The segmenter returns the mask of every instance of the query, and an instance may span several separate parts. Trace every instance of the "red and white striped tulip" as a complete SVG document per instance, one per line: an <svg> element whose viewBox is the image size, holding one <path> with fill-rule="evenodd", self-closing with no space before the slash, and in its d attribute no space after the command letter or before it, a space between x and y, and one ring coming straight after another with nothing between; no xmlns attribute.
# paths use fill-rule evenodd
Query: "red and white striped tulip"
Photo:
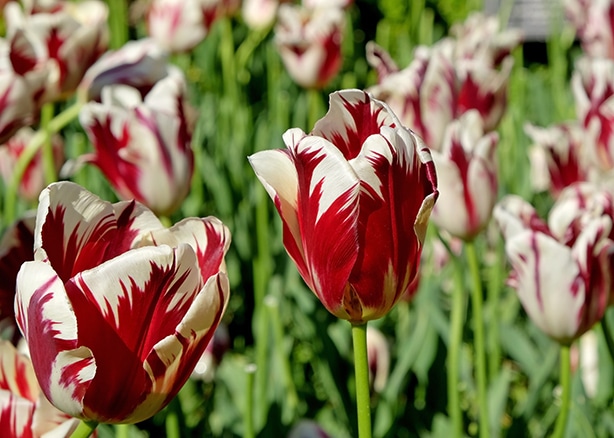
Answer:
<svg viewBox="0 0 614 438"><path fill-rule="evenodd" d="M7 185L12 180L15 167L17 162L36 133L31 127L23 127L4 144L0 145L0 174ZM37 200L40 192L46 187L43 164L42 151L38 151L29 164L20 182L18 190L21 197L29 202L33 202ZM64 161L64 144L62 138L56 135L52 137L51 141L54 165L56 172L59 171Z"/></svg>
<svg viewBox="0 0 614 438"><path fill-rule="evenodd" d="M495 208L494 215L505 238L507 255L513 270L509 281L515 288L525 310L534 323L545 333L558 342L568 344L583 334L602 318L611 298L614 242L609 237L612 230L612 220L610 215L593 215L586 211L582 228L559 236L539 219L533 208L520 198L510 195L502 200ZM567 213L576 213L565 207ZM570 240L568 234L574 234Z"/></svg>
<svg viewBox="0 0 614 438"><path fill-rule="evenodd" d="M588 181L592 172L584 146L586 134L578 122L569 122L550 126L545 128L538 127L528 123L524 129L526 133L534 142L529 152L531 167L531 175L533 186L536 191L549 190L555 199L564 188L578 182Z"/></svg>
<svg viewBox="0 0 614 438"><path fill-rule="evenodd" d="M280 4L280 0L243 0L241 14L243 20L248 27L252 29L267 29L272 26L276 19L278 8Z"/></svg>
<svg viewBox="0 0 614 438"><path fill-rule="evenodd" d="M172 69L168 62L168 53L160 47L158 43L152 39L141 39L128 42L119 49L114 51L110 51L105 54L94 64L88 69L79 85L79 96L82 101L100 100L102 89L108 85L124 84L138 89L144 96L160 80L168 75Z"/></svg>
<svg viewBox="0 0 614 438"><path fill-rule="evenodd" d="M484 134L481 116L474 110L464 114L461 118L451 123L446 131L441 151L433 151L433 158L439 178L440 197L432 213L432 220L439 227L453 236L467 241L473 239L488 223L497 199L498 185L496 155L495 151L498 141L497 133Z"/></svg>
<svg viewBox="0 0 614 438"><path fill-rule="evenodd" d="M99 167L122 199L136 199L160 215L168 215L178 208L189 191L193 168L193 153L191 147L192 126L187 116L186 89L185 79L179 70L175 69L166 77L160 80L143 99L138 89L122 85L109 86L102 90L102 103L90 102L82 108L79 119L95 149L94 153L82 157L81 161L90 162Z"/></svg>
<svg viewBox="0 0 614 438"><path fill-rule="evenodd" d="M38 108L38 98L44 90L44 84L49 71L45 66L31 71L20 72L15 69L11 57L11 46L4 40L0 38L0 143L4 143L21 128L33 123L35 119L35 113Z"/></svg>
<svg viewBox="0 0 614 438"><path fill-rule="evenodd" d="M484 122L484 130L488 132L495 130L505 111L507 102L507 86L514 59L507 55L501 59L495 58L506 52L502 49L473 47L478 52L469 54L459 41L447 37L432 47L419 47L415 50L413 61L404 69L400 70L384 50L372 42L367 44L367 60L378 73L378 84L369 89L375 97L387 101L406 126L412 126L432 149L440 150L443 139L443 135L448 124L470 110L478 110Z"/></svg>
<svg viewBox="0 0 614 438"><path fill-rule="evenodd" d="M249 158L256 174L273 200L282 220L284 245L306 283L330 312L340 318L356 323L376 319L388 313L411 285L418 272L421 252L430 213L437 197L436 175L429 151L419 137L403 126L387 105L365 92L357 90L344 90L330 94L330 111L316 124L309 136L298 128L287 130L283 137L287 149L258 152Z"/></svg>
<svg viewBox="0 0 614 438"><path fill-rule="evenodd" d="M42 390L52 404L67 414L88 421L112 423L133 423L142 421L157 413L174 397L190 375L210 340L224 313L229 297L229 287L224 260L230 241L228 229L216 218L186 218L169 229L164 228L152 212L136 201L105 202L74 183L62 182L51 185L41 193L35 232L35 261L25 263L19 272L15 305L17 322L28 344L34 369Z"/></svg>
<svg viewBox="0 0 614 438"><path fill-rule="evenodd" d="M577 63L572 79L572 88L575 100L577 117L587 132L584 141L586 150L591 164L604 171L614 168L614 60L604 59L581 58Z"/></svg>
<svg viewBox="0 0 614 438"><path fill-rule="evenodd" d="M16 71L21 74L44 65L48 66L50 72L46 79L45 90L40 97L40 103L62 99L73 93L82 79L86 71L107 49L108 39L107 19L108 11L106 4L97 0L88 0L77 4L70 2L61 2L51 11L25 15L17 3L11 2L5 8L7 35L11 44L11 60Z"/></svg>
<svg viewBox="0 0 614 438"><path fill-rule="evenodd" d="M367 352L369 371L369 378L371 386L375 392L380 393L385 389L388 381L390 366L390 347L386 338L382 332L373 326L367 326Z"/></svg>
<svg viewBox="0 0 614 438"><path fill-rule="evenodd" d="M297 5L283 4L279 7L277 24L275 28L275 39L280 55L288 73L297 84L306 88L322 88L336 76L342 65L341 45L345 21L343 10L335 7L323 7L312 9Z"/></svg>
<svg viewBox="0 0 614 438"><path fill-rule="evenodd" d="M11 437L68 437L78 425L78 421L53 407L41 392L30 359L21 353L8 341L0 340L0 430L4 436Z"/></svg>
<svg viewBox="0 0 614 438"><path fill-rule="evenodd" d="M156 40L160 46L173 53L190 51L207 36L214 21L228 13L229 1L217 0L152 0L147 15L147 28L149 36Z"/></svg>
<svg viewBox="0 0 614 438"><path fill-rule="evenodd" d="M611 0L564 0L565 11L567 18L575 28L583 50L588 56L596 58L607 58L614 59L614 2Z"/></svg>
<svg viewBox="0 0 614 438"><path fill-rule="evenodd" d="M34 236L35 218L34 214L28 214L8 226L4 233L0 242L0 328L1 338L16 340L19 332L16 327L14 309L15 292L17 275L20 268L23 263L34 259L33 249L34 243Z"/></svg>

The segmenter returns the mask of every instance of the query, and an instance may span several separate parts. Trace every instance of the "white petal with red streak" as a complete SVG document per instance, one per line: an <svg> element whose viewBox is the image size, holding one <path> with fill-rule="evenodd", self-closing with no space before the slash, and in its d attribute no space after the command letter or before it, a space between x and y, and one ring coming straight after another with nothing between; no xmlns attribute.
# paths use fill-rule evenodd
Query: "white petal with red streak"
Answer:
<svg viewBox="0 0 614 438"><path fill-rule="evenodd" d="M4 340L0 340L0 390L7 390L15 395L29 400L33 402L39 397L40 390L30 359L26 356L19 353L15 347L8 341Z"/></svg>
<svg viewBox="0 0 614 438"><path fill-rule="evenodd" d="M180 279L183 275L187 275L180 290L189 293L176 293L173 297L166 312L171 312L176 307L184 304L193 297L189 292L197 289L201 280L194 250L186 243L176 248L172 248L166 245L154 246L146 246L126 252L92 269L78 274L72 281L80 290L85 291L90 290L92 294L87 294L90 301L95 303L106 320L120 332L122 323L119 313L120 300L127 299L128 304L133 302L132 294L138 293L145 294L149 293L145 285L152 279L152 265L165 269L176 270L175 278Z"/></svg>
<svg viewBox="0 0 614 438"><path fill-rule="evenodd" d="M280 215L288 227L304 260L304 255L297 213L298 178L295 166L290 156L283 150L264 150L250 156L249 161L255 172L257 177L273 201L279 203ZM284 134L287 144L293 144L306 135L299 129L290 129Z"/></svg>
<svg viewBox="0 0 614 438"><path fill-rule="evenodd" d="M64 217L64 238L70 237L75 232L80 243L89 240L93 232L100 229L104 225L114 220L115 216L111 204L102 200L80 186L71 182L60 182L51 184L41 192L37 213L36 226L34 234L35 239L34 246L36 260L44 260L46 256L42 233L43 227L50 213L62 208L66 210ZM104 236L97 236L98 240L102 240ZM63 242L65 249L67 242Z"/></svg>
<svg viewBox="0 0 614 438"><path fill-rule="evenodd" d="M578 264L572 255L572 251L552 238L542 233L537 233L527 230L516 235L506 242L506 251L517 277L517 293L524 308L535 324L543 331L555 339L566 342L574 338L578 330L580 310L583 306L585 295L585 284L581 279ZM575 288L575 297L572 292Z"/></svg>
<svg viewBox="0 0 614 438"><path fill-rule="evenodd" d="M311 178L311 183L309 189L309 197L313 196L317 185L321 183L321 197L318 206L318 213L316 219L316 223L335 201L348 192L351 193L345 205L341 207L340 211L357 208L356 202L359 191L359 180L353 169L338 148L324 138L313 136L306 136L296 144L287 146L292 150L296 157L300 157L302 154L315 152L314 159L321 159L314 169Z"/></svg>
<svg viewBox="0 0 614 438"><path fill-rule="evenodd" d="M465 203L463 190L464 184L457 166L446 156L436 151L432 151L432 155L438 177L439 197L432 212L432 221L439 227L457 237L464 237L466 234L469 220L467 208Z"/></svg>

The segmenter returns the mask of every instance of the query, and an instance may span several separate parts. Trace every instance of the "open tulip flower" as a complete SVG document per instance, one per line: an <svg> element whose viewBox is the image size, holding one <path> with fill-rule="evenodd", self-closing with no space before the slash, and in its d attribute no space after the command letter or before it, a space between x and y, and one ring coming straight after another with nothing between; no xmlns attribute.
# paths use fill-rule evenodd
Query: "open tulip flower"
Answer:
<svg viewBox="0 0 614 438"><path fill-rule="evenodd" d="M572 88L576 105L576 111L579 121L587 131L584 142L589 159L592 164L603 171L608 171L614 168L614 114L613 110L614 104L614 60L602 58L594 59L585 57L578 60L572 79Z"/></svg>
<svg viewBox="0 0 614 438"><path fill-rule="evenodd" d="M612 205L609 195L595 193L595 197L583 211L576 197L564 192L553 208L547 224L539 219L533 208L521 198L511 195L503 199L495 208L494 215L505 238L507 255L513 269L509 282L517 291L520 300L527 314L542 331L562 344L569 344L588 330L602 318L611 298L614 242L610 238L612 227L611 214L599 214L599 211L607 211ZM606 201L602 208L595 208L600 199ZM569 225L565 233L561 226L565 223Z"/></svg>
<svg viewBox="0 0 614 438"><path fill-rule="evenodd" d="M104 2L96 0L88 0L76 4L68 1L57 2L53 10L26 15L17 3L11 2L4 8L7 26L7 33L12 49L11 58L16 71L23 74L45 63L49 68L50 72L46 79L45 91L40 97L41 102L59 100L74 92L87 70L107 49L108 39L107 19L108 9Z"/></svg>
<svg viewBox="0 0 614 438"><path fill-rule="evenodd" d="M21 266L24 262L33 260L34 257L33 252L35 219L34 212L30 211L29 214L11 224L5 231L0 240L0 331L3 339L11 339L15 340L19 337L19 333L16 327L14 311L14 304L17 274Z"/></svg>
<svg viewBox="0 0 614 438"><path fill-rule="evenodd" d="M342 9L333 6L327 7L317 7L313 9L298 5L282 4L279 8L277 24L275 28L275 38L281 58L289 74L296 83L305 88L322 88L337 74L342 65L341 44L345 21Z"/></svg>
<svg viewBox="0 0 614 438"><path fill-rule="evenodd" d="M18 131L4 144L0 144L0 174L6 185L9 185L14 173L17 162L36 133L31 127L23 127ZM24 174L19 183L19 195L29 202L35 202L45 186L45 178L43 164L42 151L38 151L29 164ZM51 143L54 167L58 172L64 162L64 143L62 139L58 134L51 138Z"/></svg>
<svg viewBox="0 0 614 438"><path fill-rule="evenodd" d="M441 152L433 150L433 157L439 177L441 191L440 198L433 211L433 222L452 235L466 241L471 240L487 225L497 198L497 169L495 149L498 142L498 135L492 132L484 136L481 118L477 111L472 110L450 124L446 132Z"/></svg>
<svg viewBox="0 0 614 438"><path fill-rule="evenodd" d="M227 228L216 218L187 218L168 229L164 228L151 211L135 201L105 202L74 183L62 182L50 185L41 194L35 231L34 261L23 264L18 276L15 308L17 322L28 344L35 372L43 392L53 405L67 414L90 422L133 423L147 419L159 411L174 397L190 375L218 326L229 298L229 287L223 260L231 239Z"/></svg>
<svg viewBox="0 0 614 438"><path fill-rule="evenodd" d="M30 358L22 354L8 341L0 340L0 430L5 437L67 437L78 426L78 421L53 407L41 392L40 388L36 379Z"/></svg>
<svg viewBox="0 0 614 438"><path fill-rule="evenodd" d="M614 59L614 2L611 0L564 0L565 13L568 19L576 29L578 37L581 43L583 51L589 56L597 58L607 58Z"/></svg>
<svg viewBox="0 0 614 438"><path fill-rule="evenodd" d="M159 81L143 99L138 89L122 85L109 86L103 89L101 103L91 102L84 106L80 114L80 120L95 148L95 152L81 157L82 161L93 163L101 169L122 199L135 199L144 204L158 214L167 215L173 212L183 201L189 190L193 169L193 154L191 146L191 125L186 114L187 106L185 99L185 80L180 70L172 70L171 74Z"/></svg>
<svg viewBox="0 0 614 438"><path fill-rule="evenodd" d="M531 164L531 174L533 186L536 191L548 190L556 198L564 188L578 182L587 181L592 172L584 146L586 134L578 122L569 122L542 128L529 124L525 125L525 132L532 139L534 143L529 153Z"/></svg>
<svg viewBox="0 0 614 438"><path fill-rule="evenodd" d="M357 90L343 90L330 95L330 109L309 135L297 128L288 130L283 137L287 149L258 152L250 157L251 164L272 199L282 219L284 245L306 283L330 312L338 317L357 324L378 318L388 313L409 287L417 274L421 251L429 216L437 197L436 175L429 151L420 138L403 126L387 105L365 92Z"/></svg>
<svg viewBox="0 0 614 438"><path fill-rule="evenodd" d="M103 87L109 85L123 84L138 89L143 96L160 80L169 75L172 69L168 63L168 53L154 40L150 38L140 39L141 40L130 41L117 50L107 52L87 70L77 90L81 101L100 100Z"/></svg>
<svg viewBox="0 0 614 438"><path fill-rule="evenodd" d="M149 35L157 41L161 46L172 52L183 52L191 50L205 38L214 22L222 16L232 11L239 4L235 5L236 1L222 0L152 0L147 15L147 26Z"/></svg>
<svg viewBox="0 0 614 438"><path fill-rule="evenodd" d="M495 130L503 115L507 104L507 86L514 60L508 53L521 42L518 31L500 32L494 21L472 15L464 25L456 27L457 38L444 38L431 47L420 46L415 49L413 61L405 68L400 70L386 51L372 42L367 44L367 60L378 73L378 83L368 90L377 98L387 102L406 126L411 126L424 140L432 150L440 150L447 125L470 110L477 110L482 118L484 131L489 132Z"/></svg>

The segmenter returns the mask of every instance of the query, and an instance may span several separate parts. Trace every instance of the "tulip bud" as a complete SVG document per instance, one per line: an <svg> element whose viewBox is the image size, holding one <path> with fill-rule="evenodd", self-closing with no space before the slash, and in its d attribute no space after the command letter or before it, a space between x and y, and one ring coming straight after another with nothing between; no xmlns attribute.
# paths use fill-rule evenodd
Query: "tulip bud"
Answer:
<svg viewBox="0 0 614 438"><path fill-rule="evenodd" d="M417 274L429 215L438 196L436 177L428 148L412 131L404 127L387 105L361 90L343 90L330 95L330 111L316 124L309 136L298 128L288 130L283 137L288 149L257 152L249 158L256 174L273 200L282 220L284 245L306 283L329 311L338 317L357 323L379 318L387 313L407 290Z"/></svg>
<svg viewBox="0 0 614 438"><path fill-rule="evenodd" d="M482 121L476 110L467 113L450 125L447 130L441 152L433 151L433 159L438 172L441 191L440 198L432 213L433 222L453 236L466 240L471 240L487 225L497 198L497 174L495 148L498 141L497 133L483 134Z"/></svg>
<svg viewBox="0 0 614 438"><path fill-rule="evenodd" d="M344 15L341 9L333 7L325 7L310 9L300 6L283 4L279 7L278 22L275 28L275 40L281 57L286 69L294 81L301 86L307 88L323 88L338 72L342 65L341 50L341 42L344 26Z"/></svg>

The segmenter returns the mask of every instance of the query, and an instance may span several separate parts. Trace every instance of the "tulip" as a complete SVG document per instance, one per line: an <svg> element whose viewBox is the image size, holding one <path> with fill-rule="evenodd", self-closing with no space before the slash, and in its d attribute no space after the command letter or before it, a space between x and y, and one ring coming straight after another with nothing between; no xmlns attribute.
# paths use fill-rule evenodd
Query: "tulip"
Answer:
<svg viewBox="0 0 614 438"><path fill-rule="evenodd" d="M344 17L342 9L331 7L324 7L311 9L296 5L284 4L279 6L278 22L275 28L275 40L281 57L286 69L294 81L299 85L306 88L323 88L329 81L335 77L342 65L341 44L344 26Z"/></svg>
<svg viewBox="0 0 614 438"><path fill-rule="evenodd" d="M18 353L17 349L8 341L0 340L0 429L4 436L23 437L38 437L49 432L49 436L68 437L76 427L79 421L65 414L53 407L41 393L30 359L25 355Z"/></svg>
<svg viewBox="0 0 614 438"><path fill-rule="evenodd" d="M4 144L0 146L0 173L6 184L8 185L12 178L16 164L34 135L35 131L29 127L22 128ZM30 162L23 176L20 181L19 190L19 195L29 202L33 202L37 200L40 193L45 187L45 181L42 156L42 151L39 151ZM60 169L64 161L63 144L62 138L56 135L52 137L52 149L56 173Z"/></svg>
<svg viewBox="0 0 614 438"><path fill-rule="evenodd" d="M613 266L611 253L614 249L614 243L609 236L612 230L612 216L589 209L580 212L559 199L552 210L561 209L556 215L570 216L565 222L576 225L580 219L583 227L571 227L569 233L562 233L556 226L549 226L539 219L533 208L520 198L510 195L502 200L495 208L494 215L504 236L506 253L513 270L510 281L517 291L521 303L532 321L545 333L563 345L567 345L587 331L602 318L611 298L612 283L611 274ZM550 220L554 225L562 222L560 218ZM607 199L609 195L599 194L597 198Z"/></svg>
<svg viewBox="0 0 614 438"><path fill-rule="evenodd" d="M439 200L432 213L433 222L453 236L467 241L471 240L487 225L497 198L497 175L495 150L498 140L496 132L484 135L480 116L475 110L467 113L449 126L446 132L441 152L433 151L433 158L439 177L441 191Z"/></svg>
<svg viewBox="0 0 614 438"><path fill-rule="evenodd" d="M359 324L385 315L408 289L416 276L429 215L437 197L436 176L429 151L419 137L404 127L386 104L359 90L344 90L331 94L329 112L316 124L309 136L299 129L289 129L283 136L287 149L258 152L249 158L257 176L273 200L282 220L284 245L306 283L330 312L340 318Z"/></svg>
<svg viewBox="0 0 614 438"><path fill-rule="evenodd" d="M186 88L185 79L177 68L156 84L143 100L137 89L121 85L111 86L102 89L102 103L90 102L84 106L80 114L80 120L96 151L81 158L81 162L91 162L100 168L121 198L138 200L160 215L168 215L177 209L189 191L193 167L193 153L191 147L191 125L187 119L185 98Z"/></svg>
<svg viewBox="0 0 614 438"><path fill-rule="evenodd" d="M244 0L242 3L242 17L246 25L252 29L268 29L275 21L280 1L278 0Z"/></svg>
<svg viewBox="0 0 614 438"><path fill-rule="evenodd" d="M12 52L11 57L15 70L22 75L42 64L48 65L50 70L43 95L39 97L41 103L63 99L74 92L87 70L102 54L106 50L108 42L108 31L106 23L108 12L105 3L95 0L90 0L76 4L69 2L60 2L53 11L42 12L27 16L16 3L10 2L5 9L7 28L7 36L11 42Z"/></svg>
<svg viewBox="0 0 614 438"><path fill-rule="evenodd" d="M228 303L229 287L223 259L231 240L227 228L216 218L186 218L169 229L164 228L150 210L134 201L124 201L114 204L103 201L74 183L60 182L51 185L41 193L35 230L34 261L25 263L18 274L15 308L17 322L29 346L33 366L42 391L52 404L67 414L89 422L132 423L143 421L160 411L174 397L190 375L218 325Z"/></svg>
<svg viewBox="0 0 614 438"><path fill-rule="evenodd" d="M601 0L597 1L589 0L565 0L564 5L567 18L575 28L583 50L588 56L596 58L607 58L614 59L614 3L610 0Z"/></svg>
<svg viewBox="0 0 614 438"><path fill-rule="evenodd" d="M597 59L581 58L577 63L572 79L572 88L576 104L576 111L578 119L587 132L584 141L590 163L603 171L607 171L614 168L614 135L612 135L612 127L614 123L614 116L610 108L614 103L614 61L607 59Z"/></svg>
<svg viewBox="0 0 614 438"><path fill-rule="evenodd" d="M578 182L587 181L591 172L587 157L583 147L584 143L585 133L580 125L575 122L569 122L542 128L529 124L525 125L525 131L534 143L529 153L531 162L531 175L533 185L536 191L550 190L551 194L556 198L564 188Z"/></svg>
<svg viewBox="0 0 614 438"><path fill-rule="evenodd" d="M3 339L16 339L18 332L16 328L14 312L14 302L17 273L24 262L33 260L34 256L33 254L35 215L29 214L11 224L5 231L0 242L0 330Z"/></svg>
<svg viewBox="0 0 614 438"><path fill-rule="evenodd" d="M204 40L215 20L227 13L227 1L215 0L152 0L147 16L147 27L149 35L158 42L160 46L173 53L190 51L197 45Z"/></svg>
<svg viewBox="0 0 614 438"><path fill-rule="evenodd" d="M485 59L487 64L493 67L499 67L503 61L522 42L523 35L521 29L501 29L499 17L493 16L488 16L478 12L474 12L468 16L464 22L455 24L450 28L450 34L457 41L456 50L456 59L473 59L480 58Z"/></svg>
<svg viewBox="0 0 614 438"><path fill-rule="evenodd" d="M22 75L16 71L11 60L11 48L8 42L0 38L0 143L4 143L22 127L32 124L35 118L34 114L37 109L37 96L44 91L44 81L49 72L44 66L38 69L27 71Z"/></svg>
<svg viewBox="0 0 614 438"><path fill-rule="evenodd" d="M130 41L117 50L108 52L87 70L79 86L79 93L81 101L100 100L102 88L108 85L124 84L136 88L144 95L161 79L169 75L171 69L167 61L168 54L152 39L143 39L134 41Z"/></svg>
<svg viewBox="0 0 614 438"><path fill-rule="evenodd" d="M367 60L378 73L378 84L368 89L376 98L387 102L406 126L412 126L432 149L440 151L444 133L448 124L470 110L478 110L484 122L483 129L487 132L495 130L505 111L507 99L507 86L514 59L507 55L520 41L517 31L500 32L493 30L492 21L486 20L483 28L472 29L479 20L470 18L463 26L455 27L456 38L444 38L432 47L416 47L413 61L404 69L399 69L388 54L380 47L371 42L367 44Z"/></svg>

